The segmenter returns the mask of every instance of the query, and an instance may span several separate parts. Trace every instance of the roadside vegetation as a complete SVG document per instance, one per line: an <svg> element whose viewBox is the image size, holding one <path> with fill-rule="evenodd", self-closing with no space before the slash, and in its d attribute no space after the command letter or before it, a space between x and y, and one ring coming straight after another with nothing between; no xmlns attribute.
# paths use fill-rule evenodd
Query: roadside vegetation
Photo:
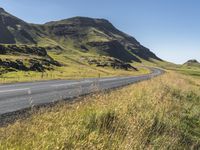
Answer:
<svg viewBox="0 0 200 150"><path fill-rule="evenodd" d="M200 79L175 73L171 71L159 77L120 89L99 93L76 99L74 103L61 102L53 107L40 109L39 111L31 110L32 115L26 119L22 119L10 125L0 128L0 149L128 149L126 150L135 149L200 149Z"/></svg>
<svg viewBox="0 0 200 150"><path fill-rule="evenodd" d="M170 70L174 70L182 74L192 76L198 78L200 78L200 68L188 67L183 67L179 68L175 68Z"/></svg>
<svg viewBox="0 0 200 150"><path fill-rule="evenodd" d="M149 70L144 68L139 68L138 70L140 71L129 71L117 69L107 68L101 68L93 67L78 65L73 65L73 67L64 67L56 68L55 70L51 71L40 72L30 71L25 72L25 71L10 72L2 75L0 78L0 83L8 83L25 82L47 80L66 79L79 79L90 78L94 77L97 78L102 77L121 76L125 76L138 75L147 74L150 72Z"/></svg>

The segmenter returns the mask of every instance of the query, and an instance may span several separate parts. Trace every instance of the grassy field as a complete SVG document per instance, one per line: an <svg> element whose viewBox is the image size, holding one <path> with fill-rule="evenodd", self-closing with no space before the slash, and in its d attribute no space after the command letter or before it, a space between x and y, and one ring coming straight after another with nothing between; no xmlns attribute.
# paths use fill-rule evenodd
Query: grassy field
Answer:
<svg viewBox="0 0 200 150"><path fill-rule="evenodd" d="M143 60L143 64L147 66L158 67L163 68L167 70L172 70L185 75L192 76L198 78L200 77L200 66L198 65L193 64L193 65L190 66L186 65L179 65L164 61L162 62L163 61L159 61L153 60L153 64L152 62L150 62ZM139 66L142 64L135 64L136 66L139 65Z"/></svg>
<svg viewBox="0 0 200 150"><path fill-rule="evenodd" d="M117 90L101 93L79 98L74 103L70 104L63 101L53 107L40 109L39 112L31 109L32 115L26 119L19 120L13 124L0 128L0 149L75 149L128 149L126 150L135 149L200 149L200 79L195 78L170 71L162 76Z"/></svg>
<svg viewBox="0 0 200 150"><path fill-rule="evenodd" d="M200 78L200 68L188 67L182 67L178 68L175 68L170 70L174 70L185 75L194 76L192 77Z"/></svg>

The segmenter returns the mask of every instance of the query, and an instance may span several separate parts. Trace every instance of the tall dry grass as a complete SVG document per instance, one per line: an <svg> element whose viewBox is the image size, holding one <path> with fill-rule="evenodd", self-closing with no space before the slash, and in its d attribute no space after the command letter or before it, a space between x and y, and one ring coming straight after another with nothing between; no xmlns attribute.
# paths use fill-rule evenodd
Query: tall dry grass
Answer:
<svg viewBox="0 0 200 150"><path fill-rule="evenodd" d="M24 120L19 120L15 123L8 126L0 128L0 149L74 149L119 149L123 150L138 149L200 149L200 80L173 73L168 73L160 77L113 91L96 94L77 99L76 103L71 104L64 102L59 103L54 107L41 109L39 112L35 112L28 118Z"/></svg>

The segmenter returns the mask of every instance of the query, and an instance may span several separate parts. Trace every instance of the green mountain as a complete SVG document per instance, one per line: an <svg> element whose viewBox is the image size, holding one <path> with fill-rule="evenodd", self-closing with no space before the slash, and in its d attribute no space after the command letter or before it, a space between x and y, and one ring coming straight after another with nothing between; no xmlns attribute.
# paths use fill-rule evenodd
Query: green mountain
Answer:
<svg viewBox="0 0 200 150"><path fill-rule="evenodd" d="M65 53L77 52L85 54L86 53L95 55L100 56L107 56L115 58L125 62L133 62L131 61L140 62L143 60L149 61L153 59L158 60L162 60L153 53L148 49L143 46L134 38L122 32L117 29L108 21L104 19L97 19L82 17L78 17L57 21L49 22L42 25L30 24L6 12L4 9L0 8L0 44L29 44L42 46L57 47L61 47Z"/></svg>

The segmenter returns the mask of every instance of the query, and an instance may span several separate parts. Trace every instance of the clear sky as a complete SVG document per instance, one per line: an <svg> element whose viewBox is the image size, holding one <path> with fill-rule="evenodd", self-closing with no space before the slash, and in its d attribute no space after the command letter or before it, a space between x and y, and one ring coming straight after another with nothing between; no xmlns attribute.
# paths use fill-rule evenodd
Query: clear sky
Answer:
<svg viewBox="0 0 200 150"><path fill-rule="evenodd" d="M30 23L44 23L49 21L63 19L76 16L83 16L99 18L105 18L111 21L119 29L133 36L145 46L149 48L161 58L176 63L182 63L190 59L196 59L200 61L200 0L0 0L0 6L12 14Z"/></svg>

